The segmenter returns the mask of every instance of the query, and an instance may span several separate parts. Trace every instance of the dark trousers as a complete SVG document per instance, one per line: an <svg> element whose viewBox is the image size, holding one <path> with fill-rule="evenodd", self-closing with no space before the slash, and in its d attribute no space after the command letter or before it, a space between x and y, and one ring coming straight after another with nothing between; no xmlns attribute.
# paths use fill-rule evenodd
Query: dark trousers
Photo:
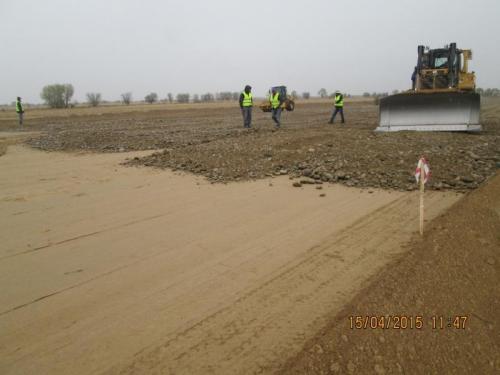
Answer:
<svg viewBox="0 0 500 375"><path fill-rule="evenodd" d="M276 127L280 127L280 119L282 111L282 108L278 107L279 108L272 109L272 118L275 123L276 123Z"/></svg>
<svg viewBox="0 0 500 375"><path fill-rule="evenodd" d="M23 112L17 112L19 120L19 125L23 125Z"/></svg>
<svg viewBox="0 0 500 375"><path fill-rule="evenodd" d="M341 116L341 122L344 123L345 123L345 121L343 111L343 107L335 107L335 108L331 117L330 122L331 123L333 123L338 112Z"/></svg>
<svg viewBox="0 0 500 375"><path fill-rule="evenodd" d="M242 112L244 125L244 128L249 128L251 127L252 115L252 107L243 107L241 108Z"/></svg>

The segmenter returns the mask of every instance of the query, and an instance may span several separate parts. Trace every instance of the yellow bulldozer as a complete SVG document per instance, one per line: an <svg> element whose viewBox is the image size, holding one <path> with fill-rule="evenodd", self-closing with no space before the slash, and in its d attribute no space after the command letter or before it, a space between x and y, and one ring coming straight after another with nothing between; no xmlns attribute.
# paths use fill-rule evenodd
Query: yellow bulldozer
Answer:
<svg viewBox="0 0 500 375"><path fill-rule="evenodd" d="M268 98L269 98L273 90L278 90L276 91L280 93L280 98L285 98L281 105L282 110L293 111L295 107L295 103L292 97L291 96L287 94L287 90L286 86L275 86L270 89ZM260 109L264 112L271 112L272 108L269 99L259 104Z"/></svg>
<svg viewBox="0 0 500 375"><path fill-rule="evenodd" d="M418 46L418 58L412 79L414 83L412 90L382 98L379 103L379 125L376 130L381 131L400 131L404 130L427 131L480 131L480 95L475 92L475 73L468 71L468 63L472 58L472 51L458 49L455 42L441 49L432 49L422 46Z"/></svg>

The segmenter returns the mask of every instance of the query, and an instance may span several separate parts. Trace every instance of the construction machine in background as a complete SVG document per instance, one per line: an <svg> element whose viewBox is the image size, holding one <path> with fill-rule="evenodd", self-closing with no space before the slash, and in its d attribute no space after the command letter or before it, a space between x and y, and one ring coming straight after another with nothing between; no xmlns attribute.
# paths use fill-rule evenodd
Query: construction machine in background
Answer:
<svg viewBox="0 0 500 375"><path fill-rule="evenodd" d="M281 109L289 111L293 111L295 107L295 103L292 97L288 95L287 94L287 90L286 86L276 86L271 88L269 92L269 96L270 96L273 90L278 90L276 91L280 93L280 98L285 98L282 104L281 105ZM272 108L269 100L263 102L259 105L260 109L264 112L271 112Z"/></svg>
<svg viewBox="0 0 500 375"><path fill-rule="evenodd" d="M376 131L400 131L404 130L425 131L480 131L480 95L475 92L475 73L468 71L468 63L472 58L472 50L461 50L456 48L456 43L452 43L448 46L440 49L430 49L423 46L418 46L418 58L415 70L414 89L405 92L380 99L379 106L379 125Z"/></svg>

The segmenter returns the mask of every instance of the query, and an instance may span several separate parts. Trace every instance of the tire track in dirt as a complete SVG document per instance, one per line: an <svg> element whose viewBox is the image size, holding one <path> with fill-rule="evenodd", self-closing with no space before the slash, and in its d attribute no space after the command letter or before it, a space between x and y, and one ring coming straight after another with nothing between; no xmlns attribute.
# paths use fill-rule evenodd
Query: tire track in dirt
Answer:
<svg viewBox="0 0 500 375"><path fill-rule="evenodd" d="M94 232L98 233L0 262L3 310L25 304L22 308L0 316L0 374L32 374L35 367L38 374L137 373L223 373L268 371L299 347L330 310L342 305L366 278L384 264L415 229L405 211L418 207L417 196L411 193L375 191L370 193L338 186L323 186L324 198L312 185L296 190L286 177L224 186L199 183L195 178L147 169L124 168L117 165L122 155L77 155L48 154L16 147L1 162L12 178L2 182L1 192L11 197L21 182L26 202L3 202L2 213L11 224L1 228L1 233L9 242L8 248L20 250ZM429 196L429 217L458 199L455 195L431 192ZM393 245L381 239L387 220L398 228ZM153 220L142 220L167 212L173 213ZM365 235L365 227L376 235L374 240ZM20 204L29 215L19 216Z"/></svg>
<svg viewBox="0 0 500 375"><path fill-rule="evenodd" d="M404 196L360 220L341 233L326 239L322 244L311 249L299 260L285 265L267 281L247 293L232 304L218 311L156 346L142 350L128 367L115 369L109 373L138 374L149 372L198 374L205 373L268 373L278 369L283 358L298 350L305 340L325 322L325 314L337 309L349 300L351 294L357 289L395 254L400 252L401 240L412 232L412 227L417 220L414 214L407 215L408 204L417 202L415 197ZM429 205L438 205L439 196L435 195L429 201Z"/></svg>
<svg viewBox="0 0 500 375"><path fill-rule="evenodd" d="M500 175L498 174L478 190L468 194L447 211L433 220L424 237L419 237L410 243L407 254L392 261L338 313L330 316L330 321L307 342L297 355L291 357L278 373L284 375L345 373L362 374L500 374L500 368L500 290L499 286L500 276ZM351 329L350 324L340 324L355 316L386 316L403 313L407 317L420 316L423 324L420 329L389 326L385 329ZM433 322L436 316L443 316L446 323L442 326ZM455 320L458 315L462 321L459 326Z"/></svg>
<svg viewBox="0 0 500 375"><path fill-rule="evenodd" d="M64 244L70 242L97 235L105 232L123 228L142 222L154 220L162 217L167 215L171 215L171 212L168 213L155 215L128 222L102 230L89 233L86 233L45 245L33 248L29 250L24 251L10 254L2 257L0 257L0 261L4 259L27 254L38 251Z"/></svg>

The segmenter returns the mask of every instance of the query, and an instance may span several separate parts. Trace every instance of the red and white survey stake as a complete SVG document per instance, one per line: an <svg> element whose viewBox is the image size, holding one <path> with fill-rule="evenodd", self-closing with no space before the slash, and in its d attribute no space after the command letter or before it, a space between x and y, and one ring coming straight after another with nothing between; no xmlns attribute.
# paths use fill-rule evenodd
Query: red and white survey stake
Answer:
<svg viewBox="0 0 500 375"><path fill-rule="evenodd" d="M431 174L430 167L426 159L422 156L417 163L417 167L415 173L415 177L416 181L420 186L420 234L423 235L424 223L424 188L425 184L429 179Z"/></svg>
<svg viewBox="0 0 500 375"><path fill-rule="evenodd" d="M423 177L423 184L427 183L427 182L430 177L430 173L431 174L429 165L425 157L421 157L417 163L417 167L415 173L416 182L419 183L420 178Z"/></svg>

